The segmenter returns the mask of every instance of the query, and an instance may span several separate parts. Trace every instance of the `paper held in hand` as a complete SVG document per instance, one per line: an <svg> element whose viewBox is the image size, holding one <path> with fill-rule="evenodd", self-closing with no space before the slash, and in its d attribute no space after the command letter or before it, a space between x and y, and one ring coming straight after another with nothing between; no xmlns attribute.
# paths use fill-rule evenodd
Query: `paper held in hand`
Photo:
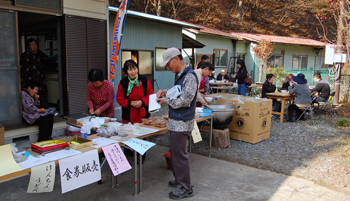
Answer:
<svg viewBox="0 0 350 201"><path fill-rule="evenodd" d="M158 112L161 107L161 105L157 102L157 98L156 94L153 94L149 96L149 106L148 110L150 114L151 113Z"/></svg>

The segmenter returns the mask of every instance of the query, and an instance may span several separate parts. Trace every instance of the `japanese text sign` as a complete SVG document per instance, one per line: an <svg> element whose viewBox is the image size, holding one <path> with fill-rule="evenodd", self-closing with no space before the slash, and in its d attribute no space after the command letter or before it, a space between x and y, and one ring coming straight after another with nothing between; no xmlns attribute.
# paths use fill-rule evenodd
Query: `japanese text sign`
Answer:
<svg viewBox="0 0 350 201"><path fill-rule="evenodd" d="M83 153L78 155L63 159L59 161L60 174L62 194L70 191L101 180L101 174L98 153L97 149L91 151Z"/></svg>
<svg viewBox="0 0 350 201"><path fill-rule="evenodd" d="M136 151L142 155L149 149L155 145L155 143L149 142L142 140L134 138L132 138L130 139L121 143L123 143Z"/></svg>
<svg viewBox="0 0 350 201"><path fill-rule="evenodd" d="M114 176L116 176L131 169L131 167L122 150L119 145L120 144L115 143L115 144L110 145L102 148L102 149L110 167L112 171Z"/></svg>
<svg viewBox="0 0 350 201"><path fill-rule="evenodd" d="M194 127L191 134L193 139L193 142L196 143L200 141L202 141L201 135L198 127L196 122L194 122Z"/></svg>
<svg viewBox="0 0 350 201"><path fill-rule="evenodd" d="M50 162L45 164L44 164L31 168L31 174L30 181L28 186L27 193L35 193L48 192L52 192L54 187L55 179L55 162Z"/></svg>

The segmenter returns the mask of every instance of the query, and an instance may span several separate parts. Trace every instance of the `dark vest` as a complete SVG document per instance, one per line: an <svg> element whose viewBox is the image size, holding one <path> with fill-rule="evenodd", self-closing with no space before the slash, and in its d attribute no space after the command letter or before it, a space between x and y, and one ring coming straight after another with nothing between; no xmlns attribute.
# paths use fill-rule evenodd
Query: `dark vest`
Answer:
<svg viewBox="0 0 350 201"><path fill-rule="evenodd" d="M123 93L125 98L128 99L128 106L127 108L123 107L122 112L122 119L123 119L130 122L130 110L131 104L130 106L131 101L127 95L127 92L129 81L127 76L120 81L121 87L122 85ZM144 76L139 74L138 76L138 80L142 82L143 92L144 90L144 96L148 95L147 94L147 91L148 81L147 77ZM148 106L142 106L145 108L146 114L145 118L147 118L151 115L150 114L148 111Z"/></svg>
<svg viewBox="0 0 350 201"><path fill-rule="evenodd" d="M197 96L197 91L199 90L196 90L196 94L192 101L190 105L190 107L184 107L177 109L173 109L173 108L169 106L169 118L175 120L188 121L194 119L195 115L196 104ZM197 85L196 89L198 89L198 80L195 72L190 67L186 66L185 68L187 68L185 70L179 78L179 79L176 80L176 74L175 77L175 81L174 85L180 85L182 89L183 86L183 83L185 79L186 76L191 73L194 74L196 79Z"/></svg>

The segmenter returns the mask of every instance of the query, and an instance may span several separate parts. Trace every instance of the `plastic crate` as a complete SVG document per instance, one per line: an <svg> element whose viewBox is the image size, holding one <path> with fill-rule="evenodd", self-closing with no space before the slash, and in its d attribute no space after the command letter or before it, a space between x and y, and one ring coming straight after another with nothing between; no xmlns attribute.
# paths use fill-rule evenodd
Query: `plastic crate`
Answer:
<svg viewBox="0 0 350 201"><path fill-rule="evenodd" d="M202 111L197 113L199 114L199 117L206 117L212 115L212 110L208 109L202 109Z"/></svg>

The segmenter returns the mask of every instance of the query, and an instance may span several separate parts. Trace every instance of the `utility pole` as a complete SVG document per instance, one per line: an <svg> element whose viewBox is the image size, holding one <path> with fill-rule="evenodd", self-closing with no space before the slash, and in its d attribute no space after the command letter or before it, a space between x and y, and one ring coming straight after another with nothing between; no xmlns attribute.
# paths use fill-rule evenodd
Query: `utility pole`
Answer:
<svg viewBox="0 0 350 201"><path fill-rule="evenodd" d="M342 30L344 26L343 24L344 16L344 2L342 1L340 1L340 13L337 30L337 42L336 53L341 54L342 54L343 40L343 32ZM336 92L334 98L334 104L339 104L340 87L341 71L342 64L340 62L336 64L336 68L335 85L335 90Z"/></svg>

